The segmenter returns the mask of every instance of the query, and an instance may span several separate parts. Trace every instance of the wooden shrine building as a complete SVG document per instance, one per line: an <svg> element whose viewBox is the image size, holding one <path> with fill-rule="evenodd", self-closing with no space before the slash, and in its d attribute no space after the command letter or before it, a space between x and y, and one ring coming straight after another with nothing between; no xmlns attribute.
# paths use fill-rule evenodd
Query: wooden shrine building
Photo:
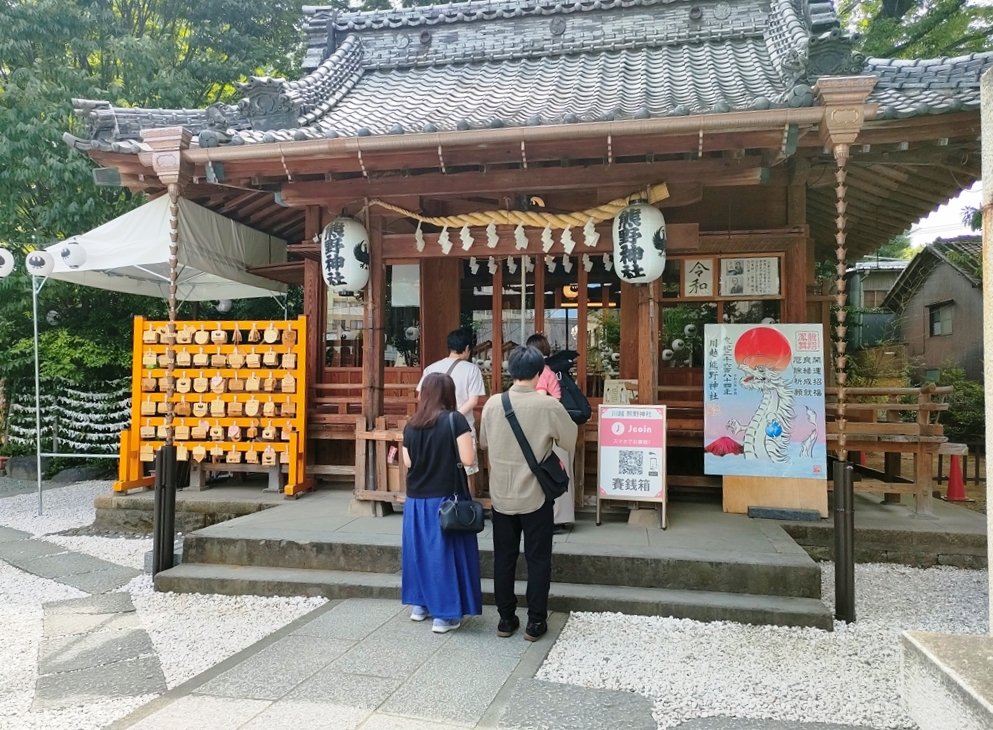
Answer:
<svg viewBox="0 0 993 730"><path fill-rule="evenodd" d="M702 439L702 333L705 323L823 322L828 333L830 305L845 302L818 281L885 242L980 178L979 80L993 54L929 60L869 60L855 53L828 0L495 0L371 12L305 8L305 75L299 80L254 77L240 85L242 101L195 110L121 108L102 101L75 100L77 111L91 124L86 139L66 135L67 143L120 174L121 184L152 196L182 197L289 242L287 262L252 272L304 288L307 338L309 469L318 476L352 475L356 447L366 450L365 429L392 430L412 409L421 365L446 356L445 334L461 325L472 328L490 394L506 389L505 352L535 331L547 334L554 348L579 351L575 379L596 404L608 379L636 380L638 402L669 404L670 447L687 449L670 462L669 484L696 488L716 484L698 469ZM613 268L610 222L546 232L537 227L421 225L405 211L434 219L488 211L577 213L651 189L668 225L668 262L663 279L649 286L624 285ZM322 277L317 236L342 211L364 218L371 238L371 278L362 299L329 299ZM752 256L773 259L778 283L760 294L725 289L698 269ZM357 493L398 499L384 458L359 461ZM596 460L578 458L587 484L576 500L590 504ZM595 450L596 422L580 436Z"/></svg>

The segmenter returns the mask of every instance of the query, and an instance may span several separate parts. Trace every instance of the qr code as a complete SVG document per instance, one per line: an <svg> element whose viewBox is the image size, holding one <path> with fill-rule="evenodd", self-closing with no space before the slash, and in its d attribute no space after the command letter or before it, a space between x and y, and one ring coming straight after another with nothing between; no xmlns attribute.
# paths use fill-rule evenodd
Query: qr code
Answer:
<svg viewBox="0 0 993 730"><path fill-rule="evenodd" d="M619 453L619 473L623 475L639 475L643 474L643 468L644 452L633 450L621 450Z"/></svg>

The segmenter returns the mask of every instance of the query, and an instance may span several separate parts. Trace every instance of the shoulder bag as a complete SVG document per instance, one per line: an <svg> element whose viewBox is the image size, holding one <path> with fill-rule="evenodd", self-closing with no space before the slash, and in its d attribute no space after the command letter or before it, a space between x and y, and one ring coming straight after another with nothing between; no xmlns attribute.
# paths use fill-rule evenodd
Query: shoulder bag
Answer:
<svg viewBox="0 0 993 730"><path fill-rule="evenodd" d="M537 479L548 500L553 501L568 491L569 477L561 461L553 452L539 464L531 447L524 434L513 410L508 392L504 392L501 397L505 414L531 471Z"/></svg>
<svg viewBox="0 0 993 730"><path fill-rule="evenodd" d="M457 440L454 423L454 413L448 413L449 428L452 436L452 444L456 451L456 490L453 496L444 500L439 509L439 517L442 530L446 532L457 532L480 533L484 528L484 517L482 505L473 500L469 492L463 466L459 457Z"/></svg>

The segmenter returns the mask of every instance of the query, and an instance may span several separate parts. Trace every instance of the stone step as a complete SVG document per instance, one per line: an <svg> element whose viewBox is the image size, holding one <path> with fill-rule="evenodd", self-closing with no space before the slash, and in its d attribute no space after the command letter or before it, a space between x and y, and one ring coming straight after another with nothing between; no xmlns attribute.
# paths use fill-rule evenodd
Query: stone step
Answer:
<svg viewBox="0 0 993 730"><path fill-rule="evenodd" d="M555 544L551 581L558 583L720 592L819 599L821 595L821 574L819 566L784 536L792 549L776 553L739 553L729 550L705 550L648 548L564 543ZM290 540L284 536L268 538L257 533L252 536L225 536L226 529L210 528L184 537L183 562L190 564L208 564L394 574L401 570L400 535L323 533L319 539ZM492 577L493 556L491 540L480 538L482 577ZM525 578L524 563L521 559L518 578Z"/></svg>
<svg viewBox="0 0 993 730"><path fill-rule="evenodd" d="M637 615L655 615L709 621L725 620L762 625L813 627L829 630L833 627L831 613L820 600L810 598L726 593L720 592L563 583L552 583L549 598L549 608L554 611L609 611ZM185 563L155 576L155 590L185 593L213 593L229 595L292 596L322 596L332 599L363 597L399 599L401 580L399 573L349 571L191 563ZM493 604L492 580L483 579L484 603ZM525 583L517 582L517 595L524 596Z"/></svg>

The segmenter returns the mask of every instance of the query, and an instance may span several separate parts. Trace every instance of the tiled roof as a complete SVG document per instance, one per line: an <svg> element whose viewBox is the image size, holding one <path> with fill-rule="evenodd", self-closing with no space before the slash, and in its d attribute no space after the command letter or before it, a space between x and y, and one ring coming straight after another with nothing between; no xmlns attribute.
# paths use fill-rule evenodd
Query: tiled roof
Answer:
<svg viewBox="0 0 993 730"><path fill-rule="evenodd" d="M803 0L488 0L352 14L324 7L305 7L306 77L296 81L254 77L238 87L246 96L236 105L216 104L205 110L153 110L112 108L108 102L76 101L77 112L91 119L90 138L65 137L76 148L135 153L140 147L139 129L179 125L189 128L200 146L261 143L302 139L628 119L813 105L812 84L823 74L876 73L883 79L873 96L891 117L938 113L978 105L978 74L993 58L979 56L917 64L912 72L903 62L869 61L852 52L850 40L842 33L831 2Z"/></svg>
<svg viewBox="0 0 993 730"><path fill-rule="evenodd" d="M974 288L982 286L981 274L982 260L982 238L978 234L947 239L938 239L923 248L904 270L885 297L882 306L898 312L940 262L947 264L961 273Z"/></svg>

